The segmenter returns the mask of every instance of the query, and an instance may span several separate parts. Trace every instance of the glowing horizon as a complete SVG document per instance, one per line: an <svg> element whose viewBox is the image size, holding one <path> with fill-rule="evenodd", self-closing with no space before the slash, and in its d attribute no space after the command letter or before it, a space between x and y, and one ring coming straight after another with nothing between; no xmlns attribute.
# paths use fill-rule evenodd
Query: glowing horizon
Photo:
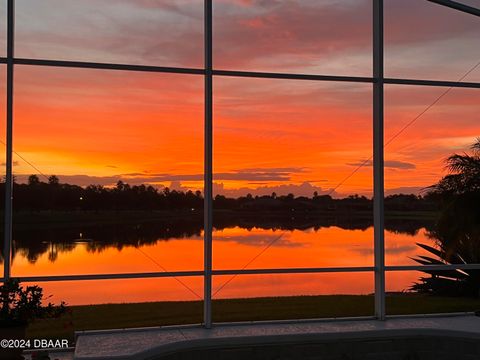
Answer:
<svg viewBox="0 0 480 360"><path fill-rule="evenodd" d="M132 184L143 183L180 190L203 190L203 76L38 67L16 65L15 71L14 150L45 174L58 176L61 182L82 185L97 184L112 186L119 180ZM371 84L214 77L214 192L229 196L277 194L312 196L314 192L341 197L353 194L372 196L372 135ZM112 0L79 2L52 0L18 2L16 56L89 61L103 61L168 66L202 67L203 45L202 1L153 2ZM300 3L221 0L214 3L214 67L228 69L371 76L371 17L369 1L307 1ZM478 118L480 97L478 89L454 89L405 130L405 126L429 106L446 88L389 85L385 87L385 141L397 137L385 150L385 193L415 193L439 180L445 174L443 160L452 153L466 151L480 133ZM385 76L457 80L480 59L480 30L477 19L430 3L385 1ZM20 181L37 172L18 156L14 156L14 173ZM69 12L68 25L61 34L56 31L67 19L47 11L51 5ZM477 67L464 81L479 81L480 72ZM414 35L404 31L410 27L419 29ZM354 171L354 175L332 193ZM153 29L160 36L151 39ZM97 16L87 16L94 8Z"/></svg>

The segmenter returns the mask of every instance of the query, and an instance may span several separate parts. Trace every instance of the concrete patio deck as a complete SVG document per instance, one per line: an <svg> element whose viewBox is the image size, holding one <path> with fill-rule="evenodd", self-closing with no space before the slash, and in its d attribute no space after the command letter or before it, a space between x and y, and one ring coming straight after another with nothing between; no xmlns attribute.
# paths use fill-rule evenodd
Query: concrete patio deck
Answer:
<svg viewBox="0 0 480 360"><path fill-rule="evenodd" d="M249 358L248 352L254 347L263 346L276 347L288 344L307 344L311 346L327 342L339 344L356 343L409 338L423 347L427 338L436 338L441 340L428 345L430 350L424 352L436 350L446 342L441 339L449 338L457 339L467 351L465 359L480 359L480 318L473 315L406 317L392 318L385 321L371 320L300 321L296 322L224 324L215 326L209 330L196 326L182 326L172 327L78 332L74 360L139 359L180 359L189 358L174 355L184 352L196 351L199 358L210 358L213 350L222 349L224 356L214 356L219 359L232 359ZM323 346L324 350L330 353L339 351ZM273 359L292 359L286 355L282 357L269 357ZM284 348L280 353L288 352L288 348ZM205 350L210 351L210 356L205 355ZM227 349L238 349L230 352L230 357ZM356 358L345 355L344 359ZM389 351L384 349L384 355ZM387 357L398 359L402 357ZM303 359L308 357L294 357ZM369 359L378 357L364 357ZM421 358L433 358L426 356Z"/></svg>

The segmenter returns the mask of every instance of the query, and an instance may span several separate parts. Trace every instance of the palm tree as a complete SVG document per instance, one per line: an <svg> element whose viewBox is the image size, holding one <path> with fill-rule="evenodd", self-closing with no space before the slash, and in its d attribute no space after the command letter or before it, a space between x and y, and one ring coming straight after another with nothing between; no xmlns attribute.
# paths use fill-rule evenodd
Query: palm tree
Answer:
<svg viewBox="0 0 480 360"><path fill-rule="evenodd" d="M429 252L433 256L418 256L412 260L424 265L455 264L480 264L480 137L476 141L471 147L472 154L454 154L446 160L448 169L451 173L443 178L436 184L430 187L430 195L438 196L442 201L441 212L434 230L429 232L429 236L436 240L436 248L423 244L416 244ZM480 296L480 270L425 271L431 277L421 277L419 281L410 288L415 291L437 294Z"/></svg>
<svg viewBox="0 0 480 360"><path fill-rule="evenodd" d="M442 178L437 184L430 187L434 193L448 195L455 195L473 192L480 191L480 136L473 145L471 145L472 154L470 155L466 153L462 154L457 154L451 155L446 161L447 169L452 173Z"/></svg>

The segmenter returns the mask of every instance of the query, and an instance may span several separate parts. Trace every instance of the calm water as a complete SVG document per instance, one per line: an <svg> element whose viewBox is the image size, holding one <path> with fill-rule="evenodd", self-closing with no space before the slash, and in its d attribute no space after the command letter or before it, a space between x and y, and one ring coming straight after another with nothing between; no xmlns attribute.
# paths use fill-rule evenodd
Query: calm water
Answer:
<svg viewBox="0 0 480 360"><path fill-rule="evenodd" d="M147 272L191 270L203 270L203 232L195 229L178 232L168 227L143 224L139 225L88 227L76 226L59 229L40 229L15 232L15 245L12 272L14 276ZM239 226L225 227L214 231L213 264L215 269L369 266L373 266L373 226L361 226L357 229L330 225L285 230L255 227L247 228ZM214 277L214 298L328 294L368 294L373 292L373 273L332 273L326 274L253 275L223 276ZM194 300L202 297L203 285L201 277L185 278L176 278L58 282L41 284L54 300L65 300L70 304L167 300ZM386 265L416 264L410 257L428 254L415 243L434 245L435 241L428 236L428 231L425 227L413 228L399 226L386 232ZM387 291L401 291L407 289L422 275L418 272L396 272L387 275Z"/></svg>

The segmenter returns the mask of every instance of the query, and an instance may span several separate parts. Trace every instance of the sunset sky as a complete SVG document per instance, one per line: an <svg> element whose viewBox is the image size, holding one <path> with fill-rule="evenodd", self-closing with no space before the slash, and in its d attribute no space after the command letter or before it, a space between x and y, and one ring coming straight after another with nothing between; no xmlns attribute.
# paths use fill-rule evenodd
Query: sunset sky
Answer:
<svg viewBox="0 0 480 360"><path fill-rule="evenodd" d="M15 72L15 101L14 150L47 175L56 174L62 182L111 185L120 179L132 184L147 183L179 189L203 189L203 76L17 66ZM372 155L372 88L370 84L214 77L214 191L228 195L287 193L311 196L314 191L340 196L356 193L370 196L372 192L372 167L370 161L333 193L333 188ZM190 67L202 68L203 64L203 0L160 1L148 0L17 0L16 56L20 57ZM220 69L371 76L371 2L367 0L315 0L293 1L261 0L214 0L214 67ZM480 19L419 0L385 0L385 71L387 77L457 80L480 61ZM386 147L386 192L416 192L445 175L444 159L453 152L464 152L480 133L480 89L454 89ZM442 88L389 85L385 91L385 141L389 140L447 89ZM15 156L14 171L20 180L37 171L20 158ZM480 81L480 65L466 77L464 81ZM1 55L5 56L5 24L0 27ZM1 71L1 85L4 94L5 71Z"/></svg>

